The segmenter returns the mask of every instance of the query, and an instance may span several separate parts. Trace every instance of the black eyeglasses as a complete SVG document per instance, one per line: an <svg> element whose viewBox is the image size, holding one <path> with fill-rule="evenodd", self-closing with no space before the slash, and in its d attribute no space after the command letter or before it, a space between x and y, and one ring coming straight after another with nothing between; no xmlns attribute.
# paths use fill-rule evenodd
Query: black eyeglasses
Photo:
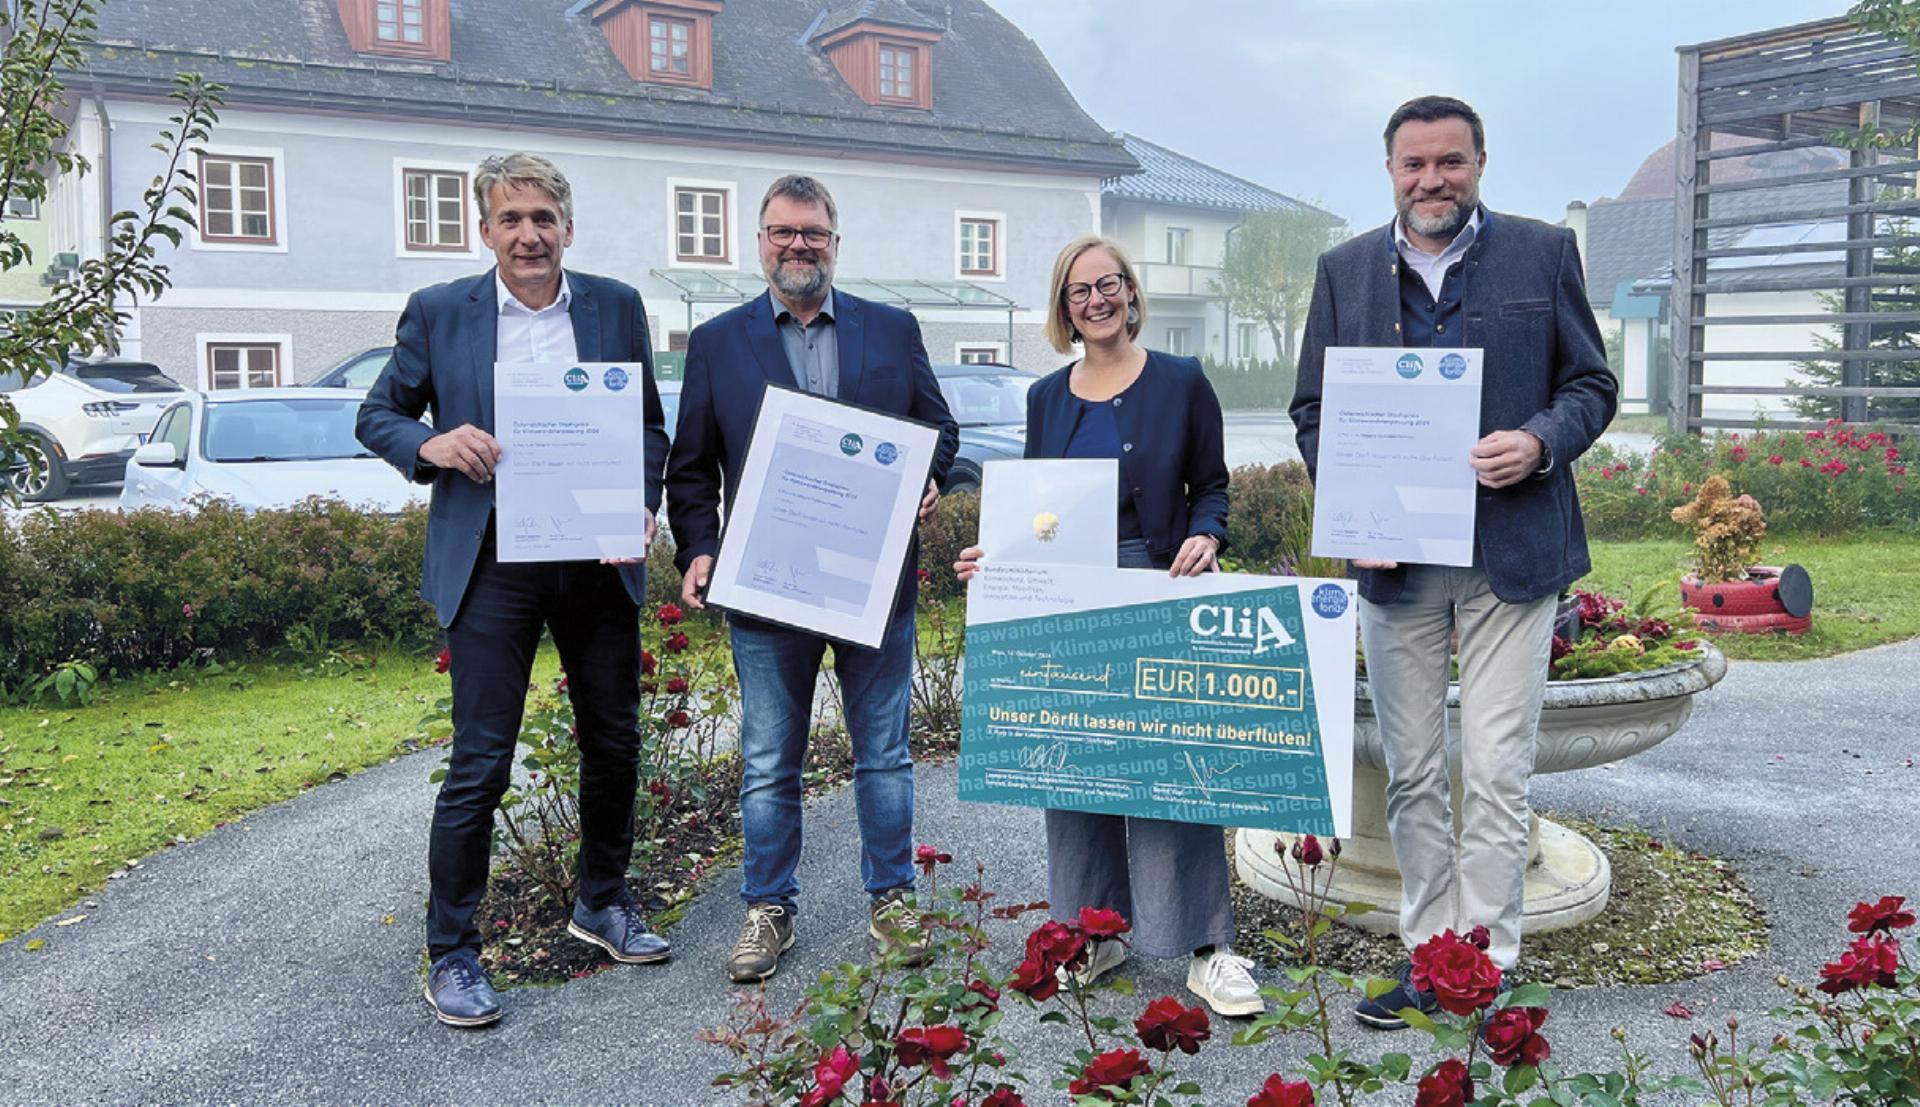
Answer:
<svg viewBox="0 0 1920 1107"><path fill-rule="evenodd" d="M1127 282L1124 274L1116 272L1103 276L1090 284L1086 283L1071 283L1064 286L1062 296L1068 303L1079 304L1087 302L1096 289L1103 297L1110 298L1117 297Z"/></svg>
<svg viewBox="0 0 1920 1107"><path fill-rule="evenodd" d="M798 237L807 247L820 248L827 246L836 236L834 231L818 227L799 228L781 225L770 225L762 227L762 232L770 242L778 246L790 246Z"/></svg>

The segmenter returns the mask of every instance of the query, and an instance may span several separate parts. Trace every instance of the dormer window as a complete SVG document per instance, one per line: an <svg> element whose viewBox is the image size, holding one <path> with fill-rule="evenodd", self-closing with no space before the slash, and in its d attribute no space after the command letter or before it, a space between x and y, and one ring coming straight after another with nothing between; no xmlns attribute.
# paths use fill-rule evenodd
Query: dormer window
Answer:
<svg viewBox="0 0 1920 1107"><path fill-rule="evenodd" d="M592 10L592 20L598 25L622 64L636 81L711 89L712 83L712 16L723 8L722 0L600 0Z"/></svg>
<svg viewBox="0 0 1920 1107"><path fill-rule="evenodd" d="M843 5L843 14L827 13L811 41L825 52L850 87L869 105L932 109L932 47L942 38L943 28L922 17L900 0L876 0L870 3Z"/></svg>
<svg viewBox="0 0 1920 1107"><path fill-rule="evenodd" d="M444 61L450 58L450 25L449 0L337 0L339 11L352 48L359 53Z"/></svg>

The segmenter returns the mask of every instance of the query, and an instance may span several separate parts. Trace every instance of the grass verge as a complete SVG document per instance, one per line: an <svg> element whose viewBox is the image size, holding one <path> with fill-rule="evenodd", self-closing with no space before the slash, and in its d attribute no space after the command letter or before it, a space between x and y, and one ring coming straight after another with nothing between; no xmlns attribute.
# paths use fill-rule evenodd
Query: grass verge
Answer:
<svg viewBox="0 0 1920 1107"><path fill-rule="evenodd" d="M334 654L321 664L260 662L220 670L193 669L101 686L92 704L58 707L39 705L0 708L0 942L73 905L143 857L192 838L231 820L417 748L420 719L447 690L447 681L421 656L396 652L377 657Z"/></svg>
<svg viewBox="0 0 1920 1107"><path fill-rule="evenodd" d="M1823 657L1920 636L1920 591L1912 588L1912 577L1920 567L1920 535L1890 532L1872 532L1836 537L1800 535L1766 539L1761 557L1768 564L1800 563L1808 570L1815 591L1813 627L1804 637L1722 634L1712 639L1731 659L1785 661ZM1691 547L1684 541L1592 542L1593 572L1575 586L1595 587L1617 597L1660 588L1678 605L1678 581Z"/></svg>

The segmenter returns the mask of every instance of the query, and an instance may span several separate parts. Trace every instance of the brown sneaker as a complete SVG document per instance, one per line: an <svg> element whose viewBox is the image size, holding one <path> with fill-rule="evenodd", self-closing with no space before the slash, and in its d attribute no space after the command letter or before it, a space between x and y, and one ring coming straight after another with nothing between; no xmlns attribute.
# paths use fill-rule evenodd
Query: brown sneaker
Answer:
<svg viewBox="0 0 1920 1107"><path fill-rule="evenodd" d="M783 907L765 902L749 905L741 934L727 960L727 971L733 982L762 982L774 975L780 956L795 943L795 927L793 919Z"/></svg>
<svg viewBox="0 0 1920 1107"><path fill-rule="evenodd" d="M909 900L910 891L906 886L889 890L872 899L869 934L880 946L878 952L898 951L908 966L921 966L930 959L930 935L923 930L920 921Z"/></svg>

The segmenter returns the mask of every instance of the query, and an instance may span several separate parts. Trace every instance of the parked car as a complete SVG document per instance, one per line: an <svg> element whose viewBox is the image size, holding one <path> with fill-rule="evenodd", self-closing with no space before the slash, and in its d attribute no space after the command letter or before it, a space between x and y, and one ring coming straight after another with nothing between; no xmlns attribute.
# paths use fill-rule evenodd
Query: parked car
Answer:
<svg viewBox="0 0 1920 1107"><path fill-rule="evenodd" d="M946 492L979 492L984 461L1023 457L1025 444L1026 395L1039 376L1010 366L983 364L943 364L933 366L942 394L959 426L959 450L951 469Z"/></svg>
<svg viewBox="0 0 1920 1107"><path fill-rule="evenodd" d="M22 498L36 503L61 499L72 486L119 481L135 449L143 442L163 410L183 394L181 387L150 362L106 361L93 363L68 363L52 373L22 382L17 374L0 373L0 389L14 405L27 439L22 455L7 458L5 479Z"/></svg>
<svg viewBox="0 0 1920 1107"><path fill-rule="evenodd" d="M371 387L392 357L393 347L384 346L366 350L348 357L305 386L320 388L339 388L365 391Z"/></svg>
<svg viewBox="0 0 1920 1107"><path fill-rule="evenodd" d="M150 440L127 462L120 500L123 509L150 507L189 509L201 498L226 498L249 510L289 507L310 496L325 496L391 514L428 500L428 486L413 484L359 443L354 434L356 416L365 392L317 393L309 387L263 389L231 389L189 394L163 412Z"/></svg>

